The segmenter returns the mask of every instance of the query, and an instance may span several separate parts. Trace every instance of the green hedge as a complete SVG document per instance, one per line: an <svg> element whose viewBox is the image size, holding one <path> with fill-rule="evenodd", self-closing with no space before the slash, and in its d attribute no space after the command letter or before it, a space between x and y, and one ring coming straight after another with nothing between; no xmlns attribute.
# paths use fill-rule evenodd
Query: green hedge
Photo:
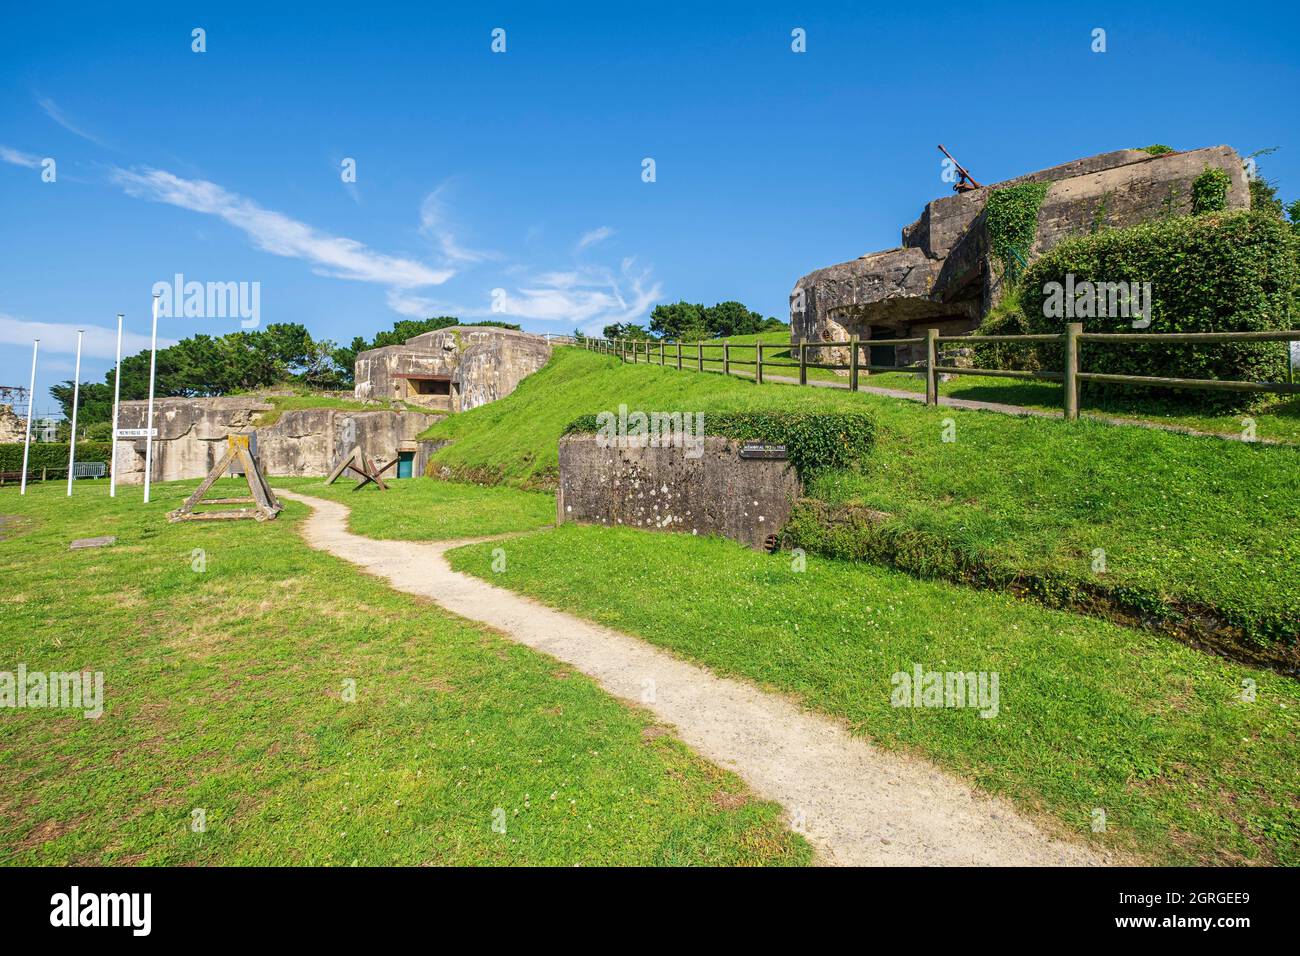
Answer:
<svg viewBox="0 0 1300 956"><path fill-rule="evenodd" d="M68 443L44 443L32 442L28 462L28 472L38 472L42 469L59 469L66 473L68 461ZM110 462L112 442L78 442L76 452L76 460L80 462ZM17 472L21 470L23 457L23 443L2 443L0 447L0 471Z"/></svg>
<svg viewBox="0 0 1300 956"><path fill-rule="evenodd" d="M747 412L705 412L703 417L705 435L786 445L790 459L799 473L806 477L820 470L853 466L869 455L875 442L876 426L874 418L865 413ZM597 415L586 415L566 426L565 434L598 432Z"/></svg>
<svg viewBox="0 0 1300 956"><path fill-rule="evenodd" d="M1227 210L1227 196L1231 183L1228 173L1219 167L1207 167L1192 182L1192 211L1194 215L1201 215L1213 212L1219 212Z"/></svg>
<svg viewBox="0 0 1300 956"><path fill-rule="evenodd" d="M1297 325L1295 295L1300 275L1300 243L1284 222L1255 212L1241 211L1162 220L1065 240L1031 264L1019 289L1024 329L1032 333L1059 333L1069 318L1044 316L1047 282L1064 283L1070 273L1076 282L1151 282L1151 325L1144 329L1133 329L1131 317L1082 318L1085 331L1166 333L1282 330ZM1286 343L1250 343L1195 346L1174 343L1141 345L1085 344L1081 352L1081 368L1090 372L1172 377L1272 381L1285 381L1288 364ZM1247 407L1255 400L1250 394L1178 391L1182 403L1226 411ZM1060 346L1043 346L1024 361L1057 371L1063 366ZM1177 391L1087 384L1088 392L1122 392L1167 397ZM1017 317L1002 324L1015 325L1022 321Z"/></svg>

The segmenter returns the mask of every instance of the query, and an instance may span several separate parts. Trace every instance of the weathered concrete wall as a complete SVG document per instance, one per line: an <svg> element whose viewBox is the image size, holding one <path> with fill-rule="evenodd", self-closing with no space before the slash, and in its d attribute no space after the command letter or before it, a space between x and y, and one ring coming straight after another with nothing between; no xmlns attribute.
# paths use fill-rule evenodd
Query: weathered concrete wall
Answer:
<svg viewBox="0 0 1300 956"><path fill-rule="evenodd" d="M0 443L20 443L25 441L26 433L26 420L17 416L13 411L11 406L7 404L0 404Z"/></svg>
<svg viewBox="0 0 1300 956"><path fill-rule="evenodd" d="M544 366L551 356L551 345L543 336L495 327L456 327L421 334L400 345L388 346L359 353L355 366L355 395L359 400L397 399L427 408L460 412L493 401L511 393L523 378ZM449 395L431 395L418 392L413 382L422 378L447 379L450 384Z"/></svg>
<svg viewBox="0 0 1300 956"><path fill-rule="evenodd" d="M559 449L560 484L557 499L557 520L657 530L721 535L761 549L768 535L780 531L801 488L794 470L788 461L740 459L740 441L716 437L705 437L703 456L691 459L680 447L602 447L595 435L571 435L561 438Z"/></svg>
<svg viewBox="0 0 1300 956"><path fill-rule="evenodd" d="M1085 234L1100 226L1121 227L1191 212L1191 183L1208 167L1222 168L1229 176L1228 207L1234 209L1249 207L1249 189L1240 157L1227 146L1152 156L1140 150L1121 150L1082 159L970 191L930 201L919 219L902 230L903 246L814 271L798 280L791 296L791 341L846 341L852 334L864 339L892 334L902 338L921 335L926 327L940 327L947 335L972 330L1001 296L1000 270L991 260L983 210L991 190L1030 181L1050 183L1038 216L1036 238L1028 257L1035 258L1068 236ZM923 349L901 347L899 363L921 360Z"/></svg>
<svg viewBox="0 0 1300 956"><path fill-rule="evenodd" d="M257 426L255 416L274 407L254 397L237 396L199 399L166 398L155 401L155 427L159 430L153 448L153 481L165 481L204 477L226 451L226 435L256 430L258 459L267 476L324 476L356 445L373 458L387 460L400 451L416 451L415 474L422 474L429 455L438 443L418 442L415 437L441 416L414 411L356 411L327 408L287 410L272 425ZM143 439L117 440L115 450L119 482L138 483L143 481L147 442ZM145 428L148 402L122 402L119 421L122 428Z"/></svg>

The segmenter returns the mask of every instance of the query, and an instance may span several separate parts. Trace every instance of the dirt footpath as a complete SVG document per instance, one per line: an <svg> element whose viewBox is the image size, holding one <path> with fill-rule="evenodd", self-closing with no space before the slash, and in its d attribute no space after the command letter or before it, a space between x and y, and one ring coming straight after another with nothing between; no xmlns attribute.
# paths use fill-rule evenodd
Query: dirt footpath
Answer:
<svg viewBox="0 0 1300 956"><path fill-rule="evenodd" d="M703 757L741 777L759 797L778 802L787 809L791 825L811 842L823 863L842 865L1094 865L1110 861L1080 845L1048 836L1005 802L976 793L968 785L922 761L876 749L829 718L803 711L785 698L736 679L723 678L641 640L546 607L530 599L451 570L443 553L466 542L392 542L362 537L347 531L347 506L276 489L276 494L308 504L314 511L302 528L308 542L389 581L394 588L430 599L455 614L491 626L513 640L565 662L588 675L610 693L647 709Z"/></svg>

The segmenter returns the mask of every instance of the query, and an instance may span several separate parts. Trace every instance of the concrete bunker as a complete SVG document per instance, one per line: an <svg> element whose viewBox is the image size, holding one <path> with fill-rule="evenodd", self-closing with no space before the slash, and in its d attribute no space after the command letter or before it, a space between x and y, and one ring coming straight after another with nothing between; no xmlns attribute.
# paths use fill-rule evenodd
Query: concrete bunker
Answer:
<svg viewBox="0 0 1300 956"><path fill-rule="evenodd" d="M557 496L557 523L575 522L727 537L757 549L770 549L801 491L800 482L783 449L752 452L757 445L723 437L702 436L698 456L677 445L658 446L631 438L611 443L593 434L564 435L559 444L559 488Z"/></svg>
<svg viewBox="0 0 1300 956"><path fill-rule="evenodd" d="M264 473L270 477L325 476L353 447L360 446L365 454L384 461L398 455L398 476L412 477L424 474L429 457L442 443L416 437L443 416L415 410L351 410L326 407L286 410L272 424L262 425L259 420L275 406L257 395L202 398L165 398L154 401L153 482L205 477L224 452L228 434L250 434L253 450ZM119 481L135 484L143 481L147 445L144 438L118 439L114 445ZM147 419L147 401L122 402L119 428L144 430Z"/></svg>
<svg viewBox="0 0 1300 956"><path fill-rule="evenodd" d="M1029 262L1067 237L1107 227L1124 227L1164 217L1190 214L1193 181L1207 168L1223 169L1229 176L1228 209L1248 208L1250 191L1240 156L1226 145L1154 156L1142 150L1124 149L1088 157L930 201L915 222L902 229L901 246L814 271L799 279L790 295L791 342L847 342L855 335L864 343L884 342L883 347L868 349L872 365L909 364L925 361L924 345L889 346L889 339L921 337L929 327L951 336L972 332L1002 297L1002 272L992 257L984 212L991 191L1031 181L1049 184L1038 212L1034 240L1025 258ZM818 360L846 365L848 349L818 349Z"/></svg>
<svg viewBox="0 0 1300 956"><path fill-rule="evenodd" d="M354 365L354 396L359 400L400 400L424 410L459 412L492 402L511 393L522 379L544 366L551 356L551 345L544 336L490 326L454 326L410 337L405 343L359 352Z"/></svg>

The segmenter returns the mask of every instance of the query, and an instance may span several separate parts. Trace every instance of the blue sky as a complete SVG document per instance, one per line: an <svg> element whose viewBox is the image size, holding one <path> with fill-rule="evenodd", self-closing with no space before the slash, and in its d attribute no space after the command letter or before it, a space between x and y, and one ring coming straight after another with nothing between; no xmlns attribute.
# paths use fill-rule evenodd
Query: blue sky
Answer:
<svg viewBox="0 0 1300 956"><path fill-rule="evenodd" d="M111 364L114 315L126 312L129 348L147 340L151 286L180 272L189 280L261 283L261 322L297 321L338 342L371 335L404 315L491 317L494 288L506 312L529 330L563 332L644 317L657 301L734 299L786 319L788 291L808 270L899 244L899 229L950 187L940 179L940 141L984 183L1113 148L1163 142L1180 149L1227 143L1243 153L1279 145L1260 167L1288 200L1300 197L1300 150L1295 95L1300 86L1299 17L1294 6L1179 3L1150 10L1105 3L675 5L657 2L625 5L316 4L283 14L260 5L7 4L0 21L0 385L27 384L33 334L42 338L38 411L53 406L45 387L71 376L76 327L89 329L82 380L99 380ZM238 329L239 319L163 319L163 338ZM55 159L57 180L42 182L40 159ZM806 30L807 53L790 50L794 28ZM490 51L494 28L506 30L506 53ZM1106 53L1090 51L1096 27L1106 29ZM356 184L340 179L344 159L356 160ZM206 30L206 53L191 51L195 27ZM655 159L656 182L641 181L645 157Z"/></svg>

